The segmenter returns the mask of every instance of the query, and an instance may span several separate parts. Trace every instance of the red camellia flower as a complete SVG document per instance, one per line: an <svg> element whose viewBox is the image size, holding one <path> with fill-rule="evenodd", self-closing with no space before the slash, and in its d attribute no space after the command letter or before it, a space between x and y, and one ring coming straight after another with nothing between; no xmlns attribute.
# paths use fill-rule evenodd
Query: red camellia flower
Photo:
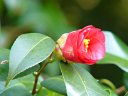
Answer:
<svg viewBox="0 0 128 96"><path fill-rule="evenodd" d="M97 61L102 59L104 57L105 51L105 38L104 34L100 29L96 28L91 25L89 26L87 26L82 29L81 29L74 31L73 31L69 33L63 34L57 42L59 47L61 51L62 56L66 59L65 60L71 61L74 62L89 64L93 64L97 62Z"/></svg>

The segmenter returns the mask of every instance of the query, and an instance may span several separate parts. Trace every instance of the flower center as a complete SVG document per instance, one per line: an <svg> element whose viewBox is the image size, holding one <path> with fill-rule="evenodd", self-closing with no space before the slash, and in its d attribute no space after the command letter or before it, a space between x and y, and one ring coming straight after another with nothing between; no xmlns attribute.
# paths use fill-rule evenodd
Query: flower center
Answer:
<svg viewBox="0 0 128 96"><path fill-rule="evenodd" d="M85 49L86 53L88 50L89 45L88 47L90 40L90 39L84 39L84 44L86 48Z"/></svg>

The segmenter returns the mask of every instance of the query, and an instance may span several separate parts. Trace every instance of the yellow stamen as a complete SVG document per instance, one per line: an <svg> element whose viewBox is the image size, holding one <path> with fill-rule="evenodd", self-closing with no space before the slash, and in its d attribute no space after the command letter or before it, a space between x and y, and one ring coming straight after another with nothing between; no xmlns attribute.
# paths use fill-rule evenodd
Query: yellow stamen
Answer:
<svg viewBox="0 0 128 96"><path fill-rule="evenodd" d="M85 49L86 53L88 50L89 45L88 47L90 40L90 39L84 39L84 43L86 48Z"/></svg>

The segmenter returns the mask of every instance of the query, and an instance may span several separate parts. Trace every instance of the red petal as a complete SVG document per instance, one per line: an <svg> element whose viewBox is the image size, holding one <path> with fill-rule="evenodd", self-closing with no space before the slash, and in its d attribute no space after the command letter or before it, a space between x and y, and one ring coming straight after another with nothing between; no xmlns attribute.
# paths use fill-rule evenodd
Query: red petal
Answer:
<svg viewBox="0 0 128 96"><path fill-rule="evenodd" d="M63 56L68 60L81 63L92 64L96 63L96 62L104 57L105 51L105 37L102 31L101 30L90 25L91 26L87 26L82 29L74 31L70 33L69 34L64 47L62 50ZM90 39L88 50L86 53L86 46L85 46L83 41L85 40L83 39Z"/></svg>
<svg viewBox="0 0 128 96"><path fill-rule="evenodd" d="M80 62L80 61L77 55L77 50L76 52L77 48L77 41L79 32L75 31L74 31L70 33L69 34L67 40L64 47L62 51L63 52L63 56L67 59L71 61Z"/></svg>

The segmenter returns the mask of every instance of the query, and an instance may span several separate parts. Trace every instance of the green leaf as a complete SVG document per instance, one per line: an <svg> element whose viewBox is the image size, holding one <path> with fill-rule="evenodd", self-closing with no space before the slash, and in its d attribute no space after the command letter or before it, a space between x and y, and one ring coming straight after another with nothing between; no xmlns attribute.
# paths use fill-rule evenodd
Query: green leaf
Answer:
<svg viewBox="0 0 128 96"><path fill-rule="evenodd" d="M60 73L59 61L55 60L57 61L51 63L47 65L45 69L45 73L49 75L47 76L52 76L52 77L60 74L61 72Z"/></svg>
<svg viewBox="0 0 128 96"><path fill-rule="evenodd" d="M67 64L61 63L60 65L62 73L66 87L67 92L68 96L108 96L108 95L101 87L97 82L92 76L91 74L81 67L76 65L77 64Z"/></svg>
<svg viewBox="0 0 128 96"><path fill-rule="evenodd" d="M18 93L18 96L31 96L31 95L24 85L21 83L20 84L18 80L13 80L8 87L5 87L5 82L1 81L0 82L0 96L17 96Z"/></svg>
<svg viewBox="0 0 128 96"><path fill-rule="evenodd" d="M14 79L15 79L25 76L34 72L38 70L39 70L40 66L41 65L36 65L32 67L18 74Z"/></svg>
<svg viewBox="0 0 128 96"><path fill-rule="evenodd" d="M36 96L64 96L66 95L62 95L58 93L52 91L42 87L38 92Z"/></svg>
<svg viewBox="0 0 128 96"><path fill-rule="evenodd" d="M46 88L53 91L58 92L58 93L66 95L66 89L63 78L61 77L63 76L56 76L58 77L54 77L48 78L48 79L41 82L41 85Z"/></svg>
<svg viewBox="0 0 128 96"><path fill-rule="evenodd" d="M10 50L9 49L1 48L0 49L0 64L4 64L8 63Z"/></svg>
<svg viewBox="0 0 128 96"><path fill-rule="evenodd" d="M49 90L48 93L48 95L46 96L66 96L61 94L60 94Z"/></svg>
<svg viewBox="0 0 128 96"><path fill-rule="evenodd" d="M0 48L0 81L5 81L7 77L8 71L8 67L9 55L10 51L8 49Z"/></svg>
<svg viewBox="0 0 128 96"><path fill-rule="evenodd" d="M109 96L118 96L115 91L114 91L110 88L109 87L102 84L100 84L103 89L107 92L108 92Z"/></svg>
<svg viewBox="0 0 128 96"><path fill-rule="evenodd" d="M43 88L39 88L41 89L37 92L36 96L48 96L48 89L42 87Z"/></svg>
<svg viewBox="0 0 128 96"><path fill-rule="evenodd" d="M17 75L21 73L29 68L30 68L38 64L43 61L50 56L50 55L53 51L55 47L55 42L49 37L39 33L27 33L29 34L24 34L18 37L14 43L11 49L10 53L9 68L9 72L6 84L7 85L10 81L11 80Z"/></svg>
<svg viewBox="0 0 128 96"><path fill-rule="evenodd" d="M124 73L124 84L126 89L128 90L128 73Z"/></svg>
<svg viewBox="0 0 128 96"><path fill-rule="evenodd" d="M109 64L114 64L121 68L123 70L127 72L128 72L128 46L126 45L118 38L110 32L106 31L104 31L106 39L106 54L104 58L105 59L103 59L97 63L102 64L106 64L104 63Z"/></svg>
<svg viewBox="0 0 128 96"><path fill-rule="evenodd" d="M0 81L6 81L7 78L9 65L7 64L0 64Z"/></svg>
<svg viewBox="0 0 128 96"><path fill-rule="evenodd" d="M22 84L31 92L33 88L35 78L34 75L30 74L30 75L25 76L21 78L15 79L17 80ZM39 89L40 85L39 87L40 83L40 80L37 85L37 89Z"/></svg>
<svg viewBox="0 0 128 96"><path fill-rule="evenodd" d="M101 83L107 86L113 90L114 91L116 91L116 87L110 80L106 79L101 79L100 82Z"/></svg>
<svg viewBox="0 0 128 96"><path fill-rule="evenodd" d="M8 75L9 65L10 64L0 64L0 81L6 81ZM37 66L34 66L30 68L19 74L13 79L15 79L25 76L32 73L33 72L38 70L40 66L39 65L35 65Z"/></svg>

